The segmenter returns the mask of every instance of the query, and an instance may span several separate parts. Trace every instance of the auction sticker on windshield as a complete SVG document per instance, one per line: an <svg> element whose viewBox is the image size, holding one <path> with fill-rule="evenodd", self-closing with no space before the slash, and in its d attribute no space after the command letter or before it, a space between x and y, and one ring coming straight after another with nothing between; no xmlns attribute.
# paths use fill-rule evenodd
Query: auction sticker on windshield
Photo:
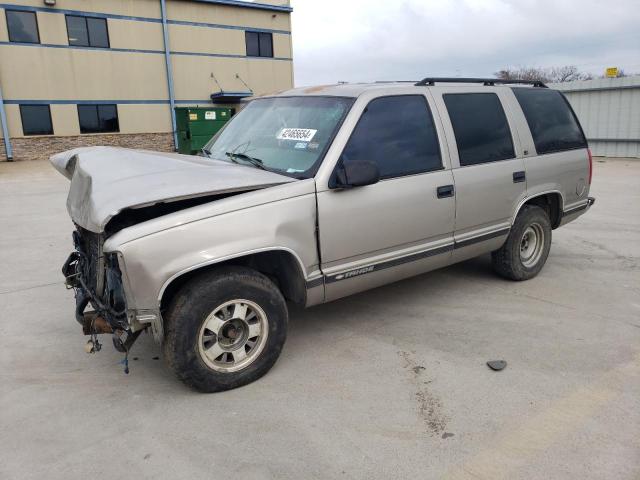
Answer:
<svg viewBox="0 0 640 480"><path fill-rule="evenodd" d="M317 130L313 129L295 128L283 128L277 136L277 139L282 140L294 140L298 141L307 142L311 141L316 134Z"/></svg>

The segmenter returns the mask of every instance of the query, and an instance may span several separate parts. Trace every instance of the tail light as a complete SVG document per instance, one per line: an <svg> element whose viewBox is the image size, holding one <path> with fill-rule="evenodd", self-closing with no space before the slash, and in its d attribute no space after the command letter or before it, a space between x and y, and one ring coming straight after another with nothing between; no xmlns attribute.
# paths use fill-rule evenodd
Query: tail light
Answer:
<svg viewBox="0 0 640 480"><path fill-rule="evenodd" d="M588 147L587 152L588 150L589 170L588 179L588 183L590 186L592 182L593 166L593 159L591 150Z"/></svg>

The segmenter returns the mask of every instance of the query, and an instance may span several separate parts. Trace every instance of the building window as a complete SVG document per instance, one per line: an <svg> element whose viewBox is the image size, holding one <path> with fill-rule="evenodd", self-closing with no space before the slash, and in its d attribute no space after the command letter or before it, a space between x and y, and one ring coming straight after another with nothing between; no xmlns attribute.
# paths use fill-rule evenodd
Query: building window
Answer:
<svg viewBox="0 0 640 480"><path fill-rule="evenodd" d="M272 33L260 32L254 32L246 31L245 34L247 56L256 57L273 57L273 44Z"/></svg>
<svg viewBox="0 0 640 480"><path fill-rule="evenodd" d="M460 165L465 166L510 159L515 157L514 148L510 129L503 108L497 95L493 93L461 93L443 95L444 100L453 128L458 150Z"/></svg>
<svg viewBox="0 0 640 480"><path fill-rule="evenodd" d="M116 104L106 104L104 105L78 105L78 114L81 133L96 133L119 132L119 126L117 108Z"/></svg>
<svg viewBox="0 0 640 480"><path fill-rule="evenodd" d="M23 135L53 135L53 130L49 105L19 105L23 131Z"/></svg>
<svg viewBox="0 0 640 480"><path fill-rule="evenodd" d="M9 40L12 42L33 43L40 43L36 13L23 11L6 10L6 17L9 36Z"/></svg>
<svg viewBox="0 0 640 480"><path fill-rule="evenodd" d="M83 46L99 48L109 48L109 38L108 33L107 20L103 18L87 17L76 16L70 15L66 15L66 20L69 45L76 46Z"/></svg>

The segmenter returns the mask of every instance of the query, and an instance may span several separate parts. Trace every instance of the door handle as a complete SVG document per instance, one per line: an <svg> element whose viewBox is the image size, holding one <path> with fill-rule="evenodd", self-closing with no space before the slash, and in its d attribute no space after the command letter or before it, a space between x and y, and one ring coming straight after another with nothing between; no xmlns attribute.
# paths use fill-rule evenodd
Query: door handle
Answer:
<svg viewBox="0 0 640 480"><path fill-rule="evenodd" d="M526 178L526 175L525 171L518 171L513 173L513 181L514 183L518 183L525 182Z"/></svg>
<svg viewBox="0 0 640 480"><path fill-rule="evenodd" d="M437 197L440 198L445 198L454 196L454 185L443 185L445 186L441 186L437 187Z"/></svg>

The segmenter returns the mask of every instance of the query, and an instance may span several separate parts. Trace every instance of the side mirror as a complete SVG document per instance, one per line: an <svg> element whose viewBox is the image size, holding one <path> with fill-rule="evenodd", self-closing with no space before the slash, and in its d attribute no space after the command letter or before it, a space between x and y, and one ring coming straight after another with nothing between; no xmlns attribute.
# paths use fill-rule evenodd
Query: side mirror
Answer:
<svg viewBox="0 0 640 480"><path fill-rule="evenodd" d="M380 179L380 174L379 169L376 163L368 161L351 161L340 165L336 172L335 179L330 186L332 188L349 188L369 185L377 183Z"/></svg>

